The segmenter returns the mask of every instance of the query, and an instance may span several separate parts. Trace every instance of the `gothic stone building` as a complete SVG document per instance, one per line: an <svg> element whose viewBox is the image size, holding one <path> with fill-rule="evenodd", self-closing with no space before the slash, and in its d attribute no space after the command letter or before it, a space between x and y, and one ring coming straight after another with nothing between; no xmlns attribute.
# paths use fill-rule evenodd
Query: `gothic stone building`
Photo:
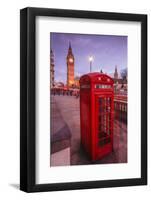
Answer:
<svg viewBox="0 0 151 200"><path fill-rule="evenodd" d="M54 54L51 48L50 55L50 83L51 89L54 85Z"/></svg>

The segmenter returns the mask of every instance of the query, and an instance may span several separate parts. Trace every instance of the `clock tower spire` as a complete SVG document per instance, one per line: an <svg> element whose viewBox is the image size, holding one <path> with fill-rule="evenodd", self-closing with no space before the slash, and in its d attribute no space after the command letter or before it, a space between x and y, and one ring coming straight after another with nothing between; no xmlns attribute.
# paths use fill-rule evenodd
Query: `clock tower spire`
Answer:
<svg viewBox="0 0 151 200"><path fill-rule="evenodd" d="M68 87L72 87L74 84L74 56L72 50L71 44L69 41L69 45L68 52L66 59L67 65L67 85Z"/></svg>

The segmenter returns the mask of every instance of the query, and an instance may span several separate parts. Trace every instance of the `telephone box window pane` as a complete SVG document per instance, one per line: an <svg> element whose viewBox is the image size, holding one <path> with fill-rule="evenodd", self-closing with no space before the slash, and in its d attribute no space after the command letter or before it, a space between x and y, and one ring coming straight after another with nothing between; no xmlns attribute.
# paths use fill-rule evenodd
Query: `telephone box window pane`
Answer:
<svg viewBox="0 0 151 200"><path fill-rule="evenodd" d="M99 146L101 147L111 142L111 140L109 136L108 138L106 138L102 140L99 141Z"/></svg>
<svg viewBox="0 0 151 200"><path fill-rule="evenodd" d="M105 144L104 140L100 140L99 142L99 146L101 146L101 147L105 145Z"/></svg>
<svg viewBox="0 0 151 200"><path fill-rule="evenodd" d="M110 140L111 130L111 98L109 97L102 97L98 99L98 115L99 113L98 120L98 140L99 138L98 143L99 147L101 147L109 143L110 143L111 139Z"/></svg>
<svg viewBox="0 0 151 200"><path fill-rule="evenodd" d="M102 131L103 132L99 132L99 138L102 138L106 137L106 133Z"/></svg>

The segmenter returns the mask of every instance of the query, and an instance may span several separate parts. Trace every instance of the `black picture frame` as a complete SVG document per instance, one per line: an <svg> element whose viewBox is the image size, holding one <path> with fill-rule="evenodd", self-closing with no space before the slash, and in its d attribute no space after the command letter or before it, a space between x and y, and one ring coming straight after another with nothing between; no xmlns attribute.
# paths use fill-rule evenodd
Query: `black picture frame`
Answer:
<svg viewBox="0 0 151 200"><path fill-rule="evenodd" d="M20 13L20 190L27 192L34 192L53 191L62 190L85 189L94 188L117 187L125 186L142 185L147 185L147 15L139 14L131 14L119 13L103 12L85 11L57 9L39 8L35 8L29 7L21 10ZM35 104L36 100L35 89L36 76L35 74L36 70L35 59L35 20L37 16L49 16L71 18L96 19L111 20L115 20L135 22L141 22L141 90L141 157L141 178L134 178L130 179L89 181L81 182L60 183L40 184L36 184L35 179L36 173L35 152L36 154L35 145L36 145L35 140L36 134L35 123L35 110L36 112Z"/></svg>

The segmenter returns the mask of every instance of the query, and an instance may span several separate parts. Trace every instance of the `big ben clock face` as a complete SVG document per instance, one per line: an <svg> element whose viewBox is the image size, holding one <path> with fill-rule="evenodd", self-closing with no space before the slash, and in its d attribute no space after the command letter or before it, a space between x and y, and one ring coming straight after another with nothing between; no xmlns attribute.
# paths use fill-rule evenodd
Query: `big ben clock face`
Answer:
<svg viewBox="0 0 151 200"><path fill-rule="evenodd" d="M71 57L69 60L70 63L73 63L73 59Z"/></svg>

